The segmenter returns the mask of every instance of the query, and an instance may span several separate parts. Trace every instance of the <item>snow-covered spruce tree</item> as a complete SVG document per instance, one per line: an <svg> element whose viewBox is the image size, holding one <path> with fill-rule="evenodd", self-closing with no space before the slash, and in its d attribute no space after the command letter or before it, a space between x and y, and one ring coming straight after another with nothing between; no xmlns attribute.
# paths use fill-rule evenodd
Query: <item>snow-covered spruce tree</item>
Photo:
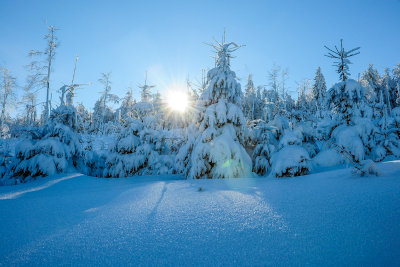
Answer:
<svg viewBox="0 0 400 267"><path fill-rule="evenodd" d="M192 179L211 178L245 177L251 175L251 160L244 147L245 136L246 134L245 119L241 107L242 95L240 85L237 81L235 73L230 68L230 63L231 53L241 47L233 42L229 43L224 42L211 45L217 53L216 67L210 70L207 75L207 88L200 97L198 103L198 111L196 122L199 131L199 135L194 144L193 149L187 164L189 169L188 178Z"/></svg>
<svg viewBox="0 0 400 267"><path fill-rule="evenodd" d="M364 89L361 84L354 80L348 80L349 72L349 64L351 64L349 58L360 53L359 51L360 47L355 48L348 51L344 50L342 42L344 40L340 39L341 45L339 50L335 45L335 51L325 46L325 48L329 51L326 56L337 60L334 65L337 67L337 72L339 75L342 82L337 83L329 90L327 100L329 105L333 112L337 114L340 121L346 121L346 124L349 125L353 116L360 117L360 105L363 104L364 94Z"/></svg>
<svg viewBox="0 0 400 267"><path fill-rule="evenodd" d="M114 112L112 108L107 105L110 103L118 103L119 99L117 95L110 93L111 89L111 82L110 78L111 74L110 72L106 73L101 73L101 77L98 81L102 84L104 89L101 93L100 99L96 101L93 113L92 122L92 127L91 131L96 132L101 131L99 132L105 133L107 126L106 124L112 122L114 119Z"/></svg>
<svg viewBox="0 0 400 267"><path fill-rule="evenodd" d="M82 145L81 155L79 163L79 170L83 173L90 176L99 177L103 177L103 174L105 166L106 159L109 154L107 150L103 149L97 149L94 147L95 141L89 136L82 136L84 137L88 137Z"/></svg>
<svg viewBox="0 0 400 267"><path fill-rule="evenodd" d="M253 171L259 175L263 176L267 174L270 169L271 164L270 160L273 153L275 152L276 148L274 145L274 140L272 140L276 137L272 134L274 127L269 126L265 123L261 121L255 128L254 130L256 145L252 155L253 161Z"/></svg>
<svg viewBox="0 0 400 267"><path fill-rule="evenodd" d="M293 122L290 123L284 116L276 116L274 120L270 121L264 129L269 131L264 133L268 135L268 147L271 154L268 162L269 162L271 171L269 176L280 177L287 177L303 175L309 173L311 169L310 162L310 157L314 156L318 151L313 134L314 134L309 122L301 122L299 125L295 126Z"/></svg>
<svg viewBox="0 0 400 267"><path fill-rule="evenodd" d="M348 78L348 80L337 83L328 91L327 102L333 112L336 116L338 123L344 122L348 125L354 124L354 118L361 116L361 111L362 105L365 105L364 98L364 89L361 84L354 80Z"/></svg>
<svg viewBox="0 0 400 267"><path fill-rule="evenodd" d="M80 153L80 140L76 132L79 128L79 118L75 109L73 106L65 106L63 105L52 111L50 118L46 124L36 130L34 129L26 133L27 137L22 139L15 149L15 157L10 166L7 173L3 179L3 183L8 184L14 184L28 181L39 176L45 176L52 175L66 171L77 166Z"/></svg>
<svg viewBox="0 0 400 267"><path fill-rule="evenodd" d="M186 83L188 99L189 99L189 106L193 106L193 103L195 103L199 97L198 91L201 89L201 85L200 85L198 90L195 85L189 80L189 78L188 76Z"/></svg>
<svg viewBox="0 0 400 267"><path fill-rule="evenodd" d="M327 102L329 106L336 115L340 123L344 121L347 125L354 124L354 117L360 117L360 106L364 104L365 90L363 86L358 82L348 78L349 74L349 69L348 64L351 64L348 58L360 53L356 52L359 48L359 47L346 52L342 45L342 39L341 42L341 47L340 51L335 45L336 52L325 46L330 52L325 56L332 58L339 59L339 61L334 64L338 67L337 71L342 81L336 84L328 91Z"/></svg>
<svg viewBox="0 0 400 267"><path fill-rule="evenodd" d="M262 107L262 119L267 122L272 121L275 117L277 114L278 109L277 106L278 99L279 97L277 91L276 91L272 89L267 89L264 86L261 97Z"/></svg>
<svg viewBox="0 0 400 267"><path fill-rule="evenodd" d="M281 71L281 80L279 85L279 89L281 100L281 105L280 107L281 111L280 111L282 115L288 116L289 113L291 108L291 98L289 94L288 93L287 80L289 79L288 70L287 68Z"/></svg>
<svg viewBox="0 0 400 267"><path fill-rule="evenodd" d="M257 103L255 87L252 79L252 75L250 73L248 76L248 80L245 89L245 98L244 111L247 118L250 121L255 119L255 111L257 107Z"/></svg>
<svg viewBox="0 0 400 267"><path fill-rule="evenodd" d="M306 150L310 157L311 158L315 157L319 152L320 150L317 144L317 140L315 129L313 126L311 121L303 121L305 122L298 123L294 129L295 130L300 132L302 137L301 142L301 146Z"/></svg>
<svg viewBox="0 0 400 267"><path fill-rule="evenodd" d="M259 85L258 87L257 85L256 95L256 99L257 107L256 107L254 116L256 120L258 119L262 119L264 113L263 108L264 110L263 94L262 95L263 87L264 86Z"/></svg>
<svg viewBox="0 0 400 267"><path fill-rule="evenodd" d="M89 112L82 103L79 103L76 107L76 109L77 113L81 120L81 129L79 129L79 132L84 132L85 134L88 130L90 126L91 120L91 115Z"/></svg>
<svg viewBox="0 0 400 267"><path fill-rule="evenodd" d="M176 156L176 160L175 169L176 173L181 173L188 177L189 176L191 165L192 167L191 161L191 157L193 150L193 148L199 135L198 130L195 124L193 123L186 128L184 133L183 134L183 140L184 140L179 148L177 153Z"/></svg>
<svg viewBox="0 0 400 267"><path fill-rule="evenodd" d="M104 177L126 177L136 175L146 175L169 174L174 171L174 156L171 152L172 146L167 142L168 136L168 132L161 127L162 119L161 114L154 104L150 102L151 98L150 88L155 86L148 86L146 81L144 86L139 87L143 89L141 101L133 105L132 110L132 117L126 117L122 122L122 130L117 136L116 140L106 160L106 166L103 173Z"/></svg>
<svg viewBox="0 0 400 267"><path fill-rule="evenodd" d="M373 66L373 64L369 64L368 69L363 72L360 79L360 82L365 89L366 89L366 95L368 96L375 101L377 101L376 97L377 98L381 89L381 82L382 78L380 76L378 71Z"/></svg>
<svg viewBox="0 0 400 267"><path fill-rule="evenodd" d="M142 155L142 157L135 155L136 149L141 145L140 137L140 133L143 129L143 124L141 120L133 120L127 119L123 124L124 128L118 136L116 141L109 154L106 161L106 168L104 171L104 177L126 177L135 175L139 169L144 163L146 159Z"/></svg>
<svg viewBox="0 0 400 267"><path fill-rule="evenodd" d="M314 114L312 114L310 109L311 107L309 99L307 97L311 89L310 81L309 79L305 79L299 84L298 85L298 96L297 100L295 104L295 117L299 122L302 121L309 119L310 116L314 116Z"/></svg>
<svg viewBox="0 0 400 267"><path fill-rule="evenodd" d="M349 51L345 51L341 42L341 50L336 47L336 52L328 48L327 49L331 52L326 56L340 60L336 64L342 81L334 85L328 92L327 101L334 115L334 119L336 126L331 128L332 132L328 135L332 139L324 142L353 163L355 168L363 174L366 174L363 170L365 166L370 165L370 162L364 161L371 152L375 146L374 135L376 128L371 119L366 116L368 108L365 98L365 88L358 82L348 78L349 74L349 69L348 64L350 64L349 57L359 54L358 47ZM372 171L374 168L366 168Z"/></svg>
<svg viewBox="0 0 400 267"><path fill-rule="evenodd" d="M400 139L400 107L397 107L392 110L392 116L394 120L394 132Z"/></svg>
<svg viewBox="0 0 400 267"><path fill-rule="evenodd" d="M270 71L268 73L268 81L269 79L268 85L269 89L275 93L271 95L275 96L269 101L273 103L274 108L273 109L273 119L277 114L281 114L281 101L279 93L279 83L278 79L280 70L280 67L274 64Z"/></svg>
<svg viewBox="0 0 400 267"><path fill-rule="evenodd" d="M315 114L320 117L321 117L322 113L326 108L326 95L327 89L325 79L320 67L318 67L314 78L314 82L312 86L310 94L311 100L311 111L318 114Z"/></svg>
<svg viewBox="0 0 400 267"><path fill-rule="evenodd" d="M341 45L339 50L337 46L335 46L335 51L331 49L326 46L324 47L329 51L326 56L333 59L337 60L334 65L335 66L337 67L337 73L339 74L342 81L346 81L349 75L350 75L349 70L349 64L352 64L349 58L356 55L360 53L359 51L360 47L355 48L348 51L345 51L343 45L343 40L341 39L340 41Z"/></svg>
<svg viewBox="0 0 400 267"><path fill-rule="evenodd" d="M395 103L397 104L393 107L400 107L400 62L392 71L393 76L393 80L396 90L396 98Z"/></svg>
<svg viewBox="0 0 400 267"><path fill-rule="evenodd" d="M371 155L374 161L379 161L383 160L387 156L392 155L399 159L400 156L400 141L399 136L397 132L399 128L396 121L397 113L399 108L393 109L394 117L388 115L389 108L384 104L383 110L383 114L381 119L378 123L378 129L375 135L374 143L375 142Z"/></svg>
<svg viewBox="0 0 400 267"><path fill-rule="evenodd" d="M118 116L118 118L121 122L121 120L125 120L128 118L132 118L135 116L134 111L134 106L136 103L136 102L133 98L133 94L132 87L129 87L125 97L122 100L120 108L117 110Z"/></svg>
<svg viewBox="0 0 400 267"><path fill-rule="evenodd" d="M394 77L392 77L389 68L385 68L384 70L384 74L382 78L382 85L384 93L384 97L387 107L389 111L389 115L391 114L391 110L398 105L396 104L397 92L397 85Z"/></svg>
<svg viewBox="0 0 400 267"><path fill-rule="evenodd" d="M161 129L155 129L141 120L137 120L128 119L123 123L126 124L124 128L118 136L114 145L111 149L106 161L106 167L104 171L104 177L126 177L136 175L147 175L168 174L173 173L174 156L169 153L171 149L167 146L166 139L166 132Z"/></svg>
<svg viewBox="0 0 400 267"><path fill-rule="evenodd" d="M143 85L138 87L141 89L141 101L149 103L151 99L152 95L150 90L156 86L154 85L148 85L147 82L147 73L146 71L145 81Z"/></svg>
<svg viewBox="0 0 400 267"><path fill-rule="evenodd" d="M381 118L382 114L382 105L380 105L380 101L381 101L380 97L382 89L382 79L379 74L377 70L370 64L367 70L363 72L362 77L361 75L360 81L361 85L365 88L365 97L369 104L373 110L373 117L377 119Z"/></svg>
<svg viewBox="0 0 400 267"><path fill-rule="evenodd" d="M396 87L397 87L397 94L396 103L397 107L400 107L400 83L398 83Z"/></svg>

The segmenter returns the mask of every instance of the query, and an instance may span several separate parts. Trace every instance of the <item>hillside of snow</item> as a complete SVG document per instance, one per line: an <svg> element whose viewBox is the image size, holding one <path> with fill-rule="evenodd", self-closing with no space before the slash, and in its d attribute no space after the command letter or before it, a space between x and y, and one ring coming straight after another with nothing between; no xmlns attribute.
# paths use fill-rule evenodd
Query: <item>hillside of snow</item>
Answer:
<svg viewBox="0 0 400 267"><path fill-rule="evenodd" d="M96 265L259 265L382 265L399 265L400 258L400 161L378 163L379 176L361 177L353 175L350 169L337 170L293 178L251 178L208 180L182 180L181 176L137 177L122 179L103 179L74 174L52 177L21 185L0 187L0 266L38 265L42 266L63 265L91 266Z"/></svg>

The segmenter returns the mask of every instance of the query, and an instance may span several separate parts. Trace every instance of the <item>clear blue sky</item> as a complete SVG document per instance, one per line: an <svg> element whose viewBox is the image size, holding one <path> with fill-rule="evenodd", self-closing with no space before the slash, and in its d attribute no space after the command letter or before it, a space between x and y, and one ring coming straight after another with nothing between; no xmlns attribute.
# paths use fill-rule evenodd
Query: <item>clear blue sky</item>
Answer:
<svg viewBox="0 0 400 267"><path fill-rule="evenodd" d="M350 48L361 46L361 54L353 58L354 63L350 69L353 79L372 62L382 72L384 67L393 67L400 62L400 0L367 1L159 1L35 1L1 0L0 5L0 63L9 67L22 86L26 75L23 66L30 62L27 54L30 49L42 49L46 46L43 37L46 33L45 21L60 28L58 34L60 45L55 61L52 82L53 98L59 98L53 91L71 80L74 56L78 53L80 57L78 64L77 83L94 82L90 86L78 92L77 101L92 109L99 96L100 85L97 81L101 72L112 71L113 92L121 96L125 94L127 86L143 83L145 71L149 70L149 79L161 92L174 83L184 83L188 74L191 79L201 78L201 69L213 67L212 51L204 42L211 42L213 37L220 39L225 26L228 40L247 45L237 51L231 67L242 80L243 89L248 74L252 73L256 85L267 84L267 74L274 63L289 69L289 85L291 90L296 91L296 83L305 78L313 78L316 68L320 65L330 87L338 78L330 59L324 57L325 52L324 45L333 46L343 37L345 47ZM42 101L44 97L44 89L40 96ZM140 97L137 89L135 96Z"/></svg>

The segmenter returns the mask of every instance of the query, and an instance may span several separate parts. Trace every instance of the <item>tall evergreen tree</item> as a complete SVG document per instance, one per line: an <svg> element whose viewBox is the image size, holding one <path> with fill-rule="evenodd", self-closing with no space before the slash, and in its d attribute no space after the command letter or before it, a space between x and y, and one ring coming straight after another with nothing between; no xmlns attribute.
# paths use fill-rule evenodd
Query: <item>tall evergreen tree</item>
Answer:
<svg viewBox="0 0 400 267"><path fill-rule="evenodd" d="M341 46L339 50L335 45L336 52L325 46L329 51L327 57L339 60L333 65L338 68L337 71L342 81L334 85L329 91L327 100L332 110L338 117L339 121L345 121L348 126L351 122L353 117L356 117L360 115L360 108L363 104L364 96L364 88L357 81L347 78L350 74L348 65L352 63L348 58L361 53L357 51L361 48L359 47L346 51L344 50L341 39Z"/></svg>
<svg viewBox="0 0 400 267"><path fill-rule="evenodd" d="M325 108L326 96L326 90L327 90L324 76L321 71L321 67L318 67L314 79L314 84L312 85L311 92L311 100L312 110L313 112L318 111L324 110Z"/></svg>
<svg viewBox="0 0 400 267"><path fill-rule="evenodd" d="M230 61L232 52L236 51L240 46L232 42L227 44L224 39L221 43L211 44L217 54L216 67L210 70L207 75L207 90L200 96L196 123L200 133L193 146L191 158L188 162L189 166L188 178L196 179L203 178L214 178L245 177L251 174L251 160L244 147L244 143L246 134L245 119L241 107L242 95L240 85L237 81L236 75L230 68Z"/></svg>
<svg viewBox="0 0 400 267"><path fill-rule="evenodd" d="M133 92L132 87L129 87L125 96L122 100L121 105L118 111L120 118L120 119L125 120L128 118L133 118L135 114L134 113L134 106L136 103L136 102L133 97Z"/></svg>
<svg viewBox="0 0 400 267"><path fill-rule="evenodd" d="M256 90L252 79L252 75L250 73L248 76L248 81L245 88L245 105L244 109L246 117L250 120L254 120L255 118L255 111L257 103L256 94Z"/></svg>
<svg viewBox="0 0 400 267"><path fill-rule="evenodd" d="M362 76L361 77L360 82L365 89L366 91L366 96L371 105L373 106L381 100L379 100L380 94L381 89L382 91L381 83L382 79L379 74L377 70L374 68L372 64L370 64L367 70L363 72Z"/></svg>

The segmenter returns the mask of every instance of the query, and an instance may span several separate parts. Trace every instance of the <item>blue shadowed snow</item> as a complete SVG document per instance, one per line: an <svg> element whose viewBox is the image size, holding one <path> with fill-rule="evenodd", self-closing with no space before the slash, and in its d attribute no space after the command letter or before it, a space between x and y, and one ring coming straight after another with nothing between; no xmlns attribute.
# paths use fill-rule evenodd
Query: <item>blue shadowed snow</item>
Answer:
<svg viewBox="0 0 400 267"><path fill-rule="evenodd" d="M182 181L180 176L101 179L72 174L16 186L0 187L0 264L5 266L24 265L161 265L341 265L399 265L400 258L400 161L378 164L381 175L377 177L360 177L351 175L351 169L330 171L302 177L287 179L267 178Z"/></svg>

